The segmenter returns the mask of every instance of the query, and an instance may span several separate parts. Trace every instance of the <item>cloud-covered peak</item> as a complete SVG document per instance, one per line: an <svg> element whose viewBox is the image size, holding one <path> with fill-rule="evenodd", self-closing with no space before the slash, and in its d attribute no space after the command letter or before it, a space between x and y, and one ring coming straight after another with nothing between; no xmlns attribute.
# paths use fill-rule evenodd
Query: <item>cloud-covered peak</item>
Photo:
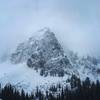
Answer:
<svg viewBox="0 0 100 100"><path fill-rule="evenodd" d="M40 30L35 33L34 32L35 36L31 36L29 39L22 43L18 44L17 48L11 56L11 61L17 63L22 62L28 59L34 52L38 52L40 50L45 49L45 51L50 51L51 49L52 53L49 53L51 54L47 56L50 56L53 52L57 52L55 50L56 47L58 51L63 52L61 45L60 46L59 42L56 37L54 33L48 28L44 28Z"/></svg>

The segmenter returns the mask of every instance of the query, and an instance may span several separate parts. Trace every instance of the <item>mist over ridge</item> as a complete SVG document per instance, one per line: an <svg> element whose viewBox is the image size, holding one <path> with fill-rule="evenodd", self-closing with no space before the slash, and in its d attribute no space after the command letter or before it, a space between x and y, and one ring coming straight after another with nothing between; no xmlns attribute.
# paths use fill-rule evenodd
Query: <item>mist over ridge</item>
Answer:
<svg viewBox="0 0 100 100"><path fill-rule="evenodd" d="M100 9L99 4L100 4L99 0L91 0L85 1L87 0L82 1L76 0L77 1L71 0L72 1L66 0L29 0L31 1L23 0L19 0L15 1L11 0L7 1L8 0L2 0L4 1L0 1L0 40L1 49L0 50L0 55L6 52L8 52L12 50L12 48L16 47L17 44L23 41L29 37L35 32L38 30L43 28L44 27L50 27L51 30L55 33L57 37L60 41L65 49L69 48L70 49L74 51L79 53L80 55L84 55L89 54L93 56L99 56L99 52L100 50L99 45L100 41L99 37L100 37L99 33L100 31L100 17L99 19L100 14L99 13Z"/></svg>

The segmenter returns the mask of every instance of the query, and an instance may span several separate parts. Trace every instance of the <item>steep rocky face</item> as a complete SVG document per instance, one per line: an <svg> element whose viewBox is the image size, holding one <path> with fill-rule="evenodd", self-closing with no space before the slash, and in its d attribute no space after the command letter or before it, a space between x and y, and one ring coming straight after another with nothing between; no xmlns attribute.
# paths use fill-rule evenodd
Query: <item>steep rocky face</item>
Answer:
<svg viewBox="0 0 100 100"><path fill-rule="evenodd" d="M38 54L43 53L44 58L47 60L48 60L53 57L57 57L62 55L63 57L64 53L63 50L61 46L58 42L58 41L55 36L53 32L52 32L47 28L45 29L43 29L37 32L36 34L38 34L38 36L29 38L28 41L26 41L18 45L18 46L14 53L11 54L11 62L15 63L19 63L22 62L27 61L27 60L30 56L35 54L38 53Z"/></svg>
<svg viewBox="0 0 100 100"><path fill-rule="evenodd" d="M73 67L72 66L73 70L74 70L78 71L79 75L81 78L88 77L90 77L93 81L95 78L95 77L99 79L100 72L99 74L99 72L100 66L96 58L94 57L89 56L81 57L78 56L76 52L76 54L71 51L70 51L66 54L68 54L68 59L69 59L71 64Z"/></svg>
<svg viewBox="0 0 100 100"><path fill-rule="evenodd" d="M41 70L40 73L44 73L45 75L50 74L54 75L59 74L59 76L63 76L64 73L69 73L69 74L72 72L65 69L70 69L71 67L70 61L69 60L65 54L64 53L63 49L57 39L54 33L49 30L51 29L45 28L41 30L36 33L39 36L29 38L28 41L25 42L20 44L17 48L15 52L11 56L11 61L12 63L16 63L27 62L27 65L32 68L37 69L35 70L39 69Z"/></svg>
<svg viewBox="0 0 100 100"><path fill-rule="evenodd" d="M62 76L65 74L69 75L74 74L81 76L79 77L89 76L89 75L93 77L98 76L99 76L100 70L100 68L98 64L97 59L93 57L89 57L89 56L86 58L82 57L82 58L80 57L76 54L69 50L68 50L66 54L65 54L63 49L56 37L54 33L47 28L45 28L35 33L37 35L31 37L26 41L18 45L18 46L14 53L12 53L10 59L12 63L17 64L15 63L20 63L24 62L27 63L27 66L36 70L39 70L41 75L43 75L47 76L49 74L55 76L55 75Z"/></svg>
<svg viewBox="0 0 100 100"><path fill-rule="evenodd" d="M92 57L88 56L86 58L84 57L81 58L78 63L79 65L79 67L80 65L82 69L83 67L82 73L86 74L87 72L87 76L89 74L93 74L94 76L98 74L97 73L96 71L98 70L98 64L96 59Z"/></svg>

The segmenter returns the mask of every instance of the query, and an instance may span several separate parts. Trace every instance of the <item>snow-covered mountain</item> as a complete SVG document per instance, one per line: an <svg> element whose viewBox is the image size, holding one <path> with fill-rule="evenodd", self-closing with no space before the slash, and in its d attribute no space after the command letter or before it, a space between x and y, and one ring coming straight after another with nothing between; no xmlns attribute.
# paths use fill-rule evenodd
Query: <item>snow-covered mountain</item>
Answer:
<svg viewBox="0 0 100 100"><path fill-rule="evenodd" d="M57 57L61 55L61 56L64 55L63 49L62 48L60 44L59 44L57 39L56 38L54 33L49 30L51 29L47 28L43 28L45 29L40 30L34 34L36 34L36 36L34 36L30 37L27 41L24 42L19 44L17 47L17 48L13 54L12 52L11 58L11 62L15 63L19 63L22 62L27 61L27 59L33 54L34 56L34 53L42 52L46 53L43 55L45 55L45 59L49 60L49 59L53 57Z"/></svg>
<svg viewBox="0 0 100 100"><path fill-rule="evenodd" d="M54 33L48 28L43 28L45 29L40 30L34 34L36 34L36 36L31 36L29 39L22 43L18 44L18 45L14 52L8 57L10 62L6 64L6 61L4 64L0 64L0 68L4 70L0 73L0 84L1 82L4 87L4 84L10 83L17 87L18 88L22 88L27 91L31 91L37 87L37 86L41 88L45 89L51 85L53 84L57 84L61 83L63 85L65 84L67 79L69 78L74 74L82 79L84 79L87 77L89 77L92 81L96 81L98 78L100 81L99 73L100 75L100 66L95 58L93 57L87 56L89 57L80 57L76 54L69 50L68 49L67 53L64 52L64 48L62 46L59 42Z"/></svg>
<svg viewBox="0 0 100 100"><path fill-rule="evenodd" d="M40 74L43 75L47 76L49 74L54 76L55 75L62 76L66 73L68 74L72 74L73 70L71 69L73 69L71 63L70 63L68 58L67 55L65 55L64 51L61 45L57 39L54 33L48 28L45 28L37 32L38 36L32 37L28 39L28 40L18 45L18 46L14 53L12 53L11 58L11 62L17 64L15 63L27 62L27 64L28 66L33 68L37 70L40 69Z"/></svg>

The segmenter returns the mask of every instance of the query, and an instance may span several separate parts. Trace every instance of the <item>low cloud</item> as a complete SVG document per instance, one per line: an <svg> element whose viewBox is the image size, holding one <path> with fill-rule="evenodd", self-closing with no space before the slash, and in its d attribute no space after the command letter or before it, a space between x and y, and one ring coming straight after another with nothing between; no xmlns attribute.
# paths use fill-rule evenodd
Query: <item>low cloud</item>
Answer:
<svg viewBox="0 0 100 100"><path fill-rule="evenodd" d="M12 50L12 48L15 48L17 44L18 43L25 40L26 39L32 35L36 31L44 27L49 27L53 30L65 49L69 48L82 55L87 54L93 55L93 56L97 55L98 56L99 55L100 47L99 48L100 38L100 13L99 14L100 9L99 4L100 4L99 0L85 0L81 2L79 1L81 0L19 0L15 1L11 0L7 1L8 0L2 0L4 1L0 1L0 46L1 44L0 54L4 53L4 52L8 51L8 52Z"/></svg>

